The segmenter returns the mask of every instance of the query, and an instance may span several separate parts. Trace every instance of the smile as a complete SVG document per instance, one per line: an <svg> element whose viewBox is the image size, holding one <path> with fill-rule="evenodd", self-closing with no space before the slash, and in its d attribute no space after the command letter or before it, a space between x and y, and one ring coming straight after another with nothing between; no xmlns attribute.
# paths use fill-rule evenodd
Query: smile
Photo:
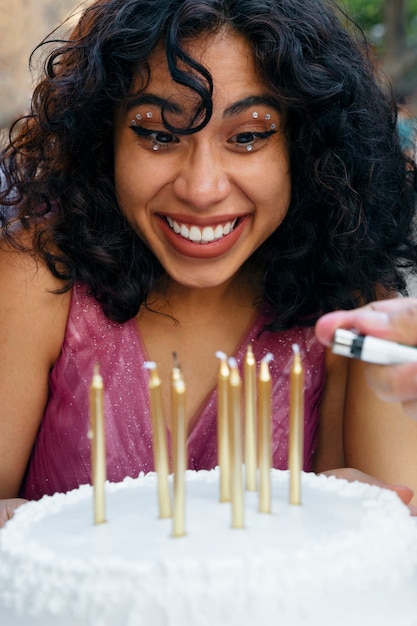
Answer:
<svg viewBox="0 0 417 626"><path fill-rule="evenodd" d="M181 224L169 217L165 217L169 226L175 233L188 240L194 243L199 243L204 244L219 240L232 232L237 222L237 218L223 224L201 227L194 225L189 226L183 223Z"/></svg>

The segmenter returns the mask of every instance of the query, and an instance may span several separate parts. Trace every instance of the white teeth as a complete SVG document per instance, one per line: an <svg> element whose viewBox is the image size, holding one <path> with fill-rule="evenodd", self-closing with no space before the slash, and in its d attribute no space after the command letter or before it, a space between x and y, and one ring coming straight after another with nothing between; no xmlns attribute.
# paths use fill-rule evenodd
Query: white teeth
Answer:
<svg viewBox="0 0 417 626"><path fill-rule="evenodd" d="M201 234L201 229L195 226L191 226L190 230L189 231L189 239L194 242L200 242L201 240L202 232ZM182 232L182 228L181 226L181 230Z"/></svg>
<svg viewBox="0 0 417 626"><path fill-rule="evenodd" d="M220 225L214 229L214 233L215 239L221 238L223 235L223 227Z"/></svg>
<svg viewBox="0 0 417 626"><path fill-rule="evenodd" d="M214 227L208 226L201 228L193 224L189 229L185 224L180 224L168 216L167 221L172 230L177 234L179 234L183 237L195 243L206 243L220 239L231 232L235 226L237 221L237 218L223 225L220 224Z"/></svg>
<svg viewBox="0 0 417 626"><path fill-rule="evenodd" d="M202 233L202 238L201 236L202 241L207 242L213 241L215 238L215 230L211 227L204 227Z"/></svg>

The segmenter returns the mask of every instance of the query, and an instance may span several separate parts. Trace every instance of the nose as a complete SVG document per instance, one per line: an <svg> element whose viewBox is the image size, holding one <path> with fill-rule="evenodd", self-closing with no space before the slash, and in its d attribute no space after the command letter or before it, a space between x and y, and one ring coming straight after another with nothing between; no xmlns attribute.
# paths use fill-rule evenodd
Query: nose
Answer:
<svg viewBox="0 0 417 626"><path fill-rule="evenodd" d="M230 179L218 150L208 141L201 143L196 141L182 160L174 182L174 191L178 199L185 202L198 211L204 211L222 202L228 195L230 191Z"/></svg>

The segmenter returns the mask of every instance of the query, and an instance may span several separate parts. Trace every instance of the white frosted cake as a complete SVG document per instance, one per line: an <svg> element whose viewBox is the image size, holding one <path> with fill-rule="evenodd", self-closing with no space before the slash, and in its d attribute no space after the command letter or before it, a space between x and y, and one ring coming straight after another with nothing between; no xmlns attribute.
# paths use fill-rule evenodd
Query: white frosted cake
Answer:
<svg viewBox="0 0 417 626"><path fill-rule="evenodd" d="M106 485L107 523L93 525L92 488L86 485L68 494L57 494L22 506L0 532L0 624L6 626L254 626L274 624L281 626L317 626L387 625L415 626L417 622L417 524L394 493L373 486L309 474L302 474L302 506L288 505L288 472L272 471L272 514L258 513L257 493L245 493L245 529L232 529L230 504L218 502L218 472L186 472L186 537L172 538L172 519L158 519L155 475L151 474L119 483Z"/></svg>

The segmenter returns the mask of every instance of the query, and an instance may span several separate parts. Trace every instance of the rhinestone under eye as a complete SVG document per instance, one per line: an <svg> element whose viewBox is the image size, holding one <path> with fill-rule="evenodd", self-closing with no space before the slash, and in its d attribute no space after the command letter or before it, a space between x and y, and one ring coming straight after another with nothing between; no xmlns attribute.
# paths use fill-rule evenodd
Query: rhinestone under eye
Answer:
<svg viewBox="0 0 417 626"><path fill-rule="evenodd" d="M259 113L255 111L255 112L252 113L252 117L255 119L257 119L259 117Z"/></svg>

